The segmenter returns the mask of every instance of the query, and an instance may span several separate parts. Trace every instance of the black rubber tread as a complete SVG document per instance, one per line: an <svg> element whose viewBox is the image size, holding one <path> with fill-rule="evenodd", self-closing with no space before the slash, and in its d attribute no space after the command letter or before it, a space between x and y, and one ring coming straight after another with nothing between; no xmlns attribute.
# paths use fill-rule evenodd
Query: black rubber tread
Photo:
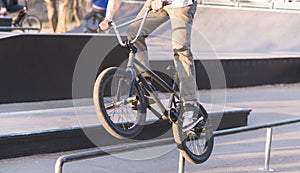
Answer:
<svg viewBox="0 0 300 173"><path fill-rule="evenodd" d="M26 21L27 23L29 19L30 20L34 20L36 22L39 29L40 30L32 30L28 29L30 30L26 30L23 32L40 32L42 28L42 23L41 21L37 16L33 15L27 15L27 18L26 16L23 20L22 18L21 25L21 27L26 27L24 26ZM30 27L29 25L28 27Z"/></svg>
<svg viewBox="0 0 300 173"><path fill-rule="evenodd" d="M212 152L214 144L214 137L212 131L213 131L212 128L210 120L206 111L202 105L198 103L198 104L200 108L200 112L198 116L201 116L201 113L204 117L204 121L207 127L211 127L209 130L208 136L209 140L207 140L205 150L201 155L197 155L191 152L189 148L186 145L186 136L182 131L182 120L183 119L179 118L176 123L173 123L173 133L174 139L177 145L178 149L186 160L192 163L196 164L200 164L208 160Z"/></svg>
<svg viewBox="0 0 300 173"><path fill-rule="evenodd" d="M120 139L132 139L138 135L142 130L144 126L146 115L146 107L143 101L142 102L143 97L140 97L141 93L141 91L139 87L140 86L136 84L134 87L136 88L140 104L139 105L138 110L139 112L137 116L138 121L133 128L132 128L128 130L123 130L120 128L118 128L118 125L111 121L107 112L105 108L103 100L104 96L103 94L106 86L109 80L116 74L121 75L125 78L131 78L131 76L123 69L115 67L111 67L100 73L100 74L97 78L94 87L93 97L95 109L99 119L101 122L104 128L113 136Z"/></svg>

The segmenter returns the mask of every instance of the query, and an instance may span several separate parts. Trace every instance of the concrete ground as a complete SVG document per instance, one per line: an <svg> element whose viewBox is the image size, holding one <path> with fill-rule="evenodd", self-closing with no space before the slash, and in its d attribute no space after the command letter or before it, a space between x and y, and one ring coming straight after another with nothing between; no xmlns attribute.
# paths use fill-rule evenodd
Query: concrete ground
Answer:
<svg viewBox="0 0 300 173"><path fill-rule="evenodd" d="M203 164L197 165L187 163L185 168L186 172L196 173L201 172L218 173L229 172L227 173L259 172L258 169L264 166L264 156L266 129L219 137L216 137L214 150L209 160ZM288 85L277 85L245 88L231 89L215 91L226 94L226 106L253 108L249 118L249 125L287 119L300 117L300 107L298 106L300 102L300 84L292 84ZM119 155L113 155L81 161L66 163L63 170L64 173L79 173L83 172L90 173L102 172L107 173L128 172L133 173L151 173L156 172L169 173L178 171L178 152L174 144L165 146L124 153ZM270 168L271 167L277 172L282 172L293 173L300 172L300 142L299 135L300 129L299 124L293 124L274 128ZM83 150L61 153L45 154L12 159L0 160L0 173L45 173L54 172L55 161L59 156L72 153L80 152ZM200 91L201 100L206 102L211 100L211 91Z"/></svg>

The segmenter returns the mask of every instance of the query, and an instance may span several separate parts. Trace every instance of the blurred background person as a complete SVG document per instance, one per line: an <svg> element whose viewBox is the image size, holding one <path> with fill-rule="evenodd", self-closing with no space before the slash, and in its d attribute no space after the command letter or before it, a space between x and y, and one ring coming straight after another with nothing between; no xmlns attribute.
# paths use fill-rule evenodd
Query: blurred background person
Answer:
<svg viewBox="0 0 300 173"><path fill-rule="evenodd" d="M90 3L92 4L90 9L84 17L82 21L83 28L83 32L85 33L89 32L88 23L88 22L93 16L98 15L99 19L102 19L96 23L95 24L97 27L101 21L104 20L106 12L107 4L108 4L108 0L91 0Z"/></svg>
<svg viewBox="0 0 300 173"><path fill-rule="evenodd" d="M0 0L0 15L6 15L7 11L6 4L4 1L5 0Z"/></svg>

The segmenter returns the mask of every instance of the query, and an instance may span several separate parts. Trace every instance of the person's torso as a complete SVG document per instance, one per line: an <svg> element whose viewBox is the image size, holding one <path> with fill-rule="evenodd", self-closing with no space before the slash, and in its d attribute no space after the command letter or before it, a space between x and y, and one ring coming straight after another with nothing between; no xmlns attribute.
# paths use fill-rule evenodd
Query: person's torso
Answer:
<svg viewBox="0 0 300 173"><path fill-rule="evenodd" d="M169 6L176 7L181 7L191 5L193 4L194 0L171 0L171 5Z"/></svg>
<svg viewBox="0 0 300 173"><path fill-rule="evenodd" d="M93 5L94 6L99 7L97 8L102 8L106 9L107 7L108 0L94 0Z"/></svg>

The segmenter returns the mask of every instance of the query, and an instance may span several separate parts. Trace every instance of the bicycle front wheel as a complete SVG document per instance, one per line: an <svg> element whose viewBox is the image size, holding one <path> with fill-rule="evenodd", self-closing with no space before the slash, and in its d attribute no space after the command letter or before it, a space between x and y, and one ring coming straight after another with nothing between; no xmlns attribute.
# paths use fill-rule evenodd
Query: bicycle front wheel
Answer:
<svg viewBox="0 0 300 173"><path fill-rule="evenodd" d="M205 162L210 156L212 152L214 143L213 130L212 125L209 118L207 113L203 106L199 103L198 104L200 110L198 115L198 119L199 117L203 117L203 120L202 120L196 125L192 131L184 132L182 130L182 125L183 121L181 116L178 118L177 122L173 123L173 133L175 141L179 150L185 159L192 163L197 164L199 164Z"/></svg>
<svg viewBox="0 0 300 173"><path fill-rule="evenodd" d="M128 138L131 139L135 137L142 131L145 120L146 107L144 103L141 90L139 86L136 82L131 79L131 75L123 69L114 67L112 67L107 69L100 73L96 80L94 87L93 97L95 109L100 120L104 128L112 135L117 138L122 139Z"/></svg>
<svg viewBox="0 0 300 173"><path fill-rule="evenodd" d="M42 23L38 17L33 15L27 15L21 22L21 27L28 28L23 30L25 32L40 32L42 27Z"/></svg>

